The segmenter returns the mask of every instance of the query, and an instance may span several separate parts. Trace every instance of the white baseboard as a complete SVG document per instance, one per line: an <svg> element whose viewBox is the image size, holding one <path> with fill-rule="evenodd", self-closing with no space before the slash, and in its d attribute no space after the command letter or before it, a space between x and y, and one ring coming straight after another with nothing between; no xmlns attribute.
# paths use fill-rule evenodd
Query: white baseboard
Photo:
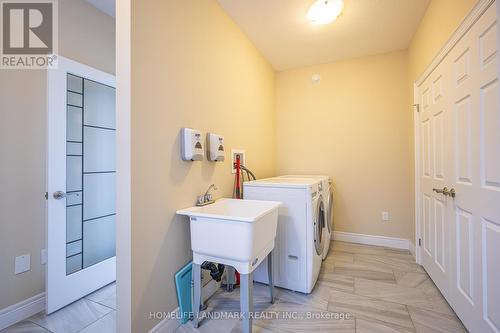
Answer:
<svg viewBox="0 0 500 333"><path fill-rule="evenodd" d="M415 245L411 242L409 242L409 250L413 257L416 258L415 249Z"/></svg>
<svg viewBox="0 0 500 333"><path fill-rule="evenodd" d="M1 310L0 311L0 330L8 327L32 316L44 310L45 310L45 292L43 292L18 303L10 306Z"/></svg>
<svg viewBox="0 0 500 333"><path fill-rule="evenodd" d="M362 234L338 231L334 231L334 240L356 243L370 245L382 246L394 248L401 249L409 250L409 240L401 238Z"/></svg>

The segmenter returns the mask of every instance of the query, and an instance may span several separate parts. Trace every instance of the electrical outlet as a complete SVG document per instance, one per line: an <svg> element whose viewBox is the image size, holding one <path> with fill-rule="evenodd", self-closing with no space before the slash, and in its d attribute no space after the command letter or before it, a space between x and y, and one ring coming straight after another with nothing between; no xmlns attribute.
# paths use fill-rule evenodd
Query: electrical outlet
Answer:
<svg viewBox="0 0 500 333"><path fill-rule="evenodd" d="M14 273L17 274L19 274L30 270L30 254L24 254L26 255L17 256L15 259L15 269Z"/></svg>
<svg viewBox="0 0 500 333"><path fill-rule="evenodd" d="M388 221L390 220L389 213L390 212L384 211L382 213L382 221Z"/></svg>
<svg viewBox="0 0 500 333"><path fill-rule="evenodd" d="M47 251L46 249L42 249L41 252L40 257L40 261L41 265L45 265L47 262Z"/></svg>
<svg viewBox="0 0 500 333"><path fill-rule="evenodd" d="M234 174L236 173L236 169L234 166L236 161L236 157L239 156L241 165L246 165L245 162L245 150L237 149L232 149L231 152L231 173Z"/></svg>

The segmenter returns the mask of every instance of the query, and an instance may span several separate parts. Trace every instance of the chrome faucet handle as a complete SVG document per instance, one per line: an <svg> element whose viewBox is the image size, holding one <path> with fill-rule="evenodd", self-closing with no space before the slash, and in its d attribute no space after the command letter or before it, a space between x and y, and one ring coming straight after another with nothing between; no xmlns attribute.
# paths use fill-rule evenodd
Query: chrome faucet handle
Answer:
<svg viewBox="0 0 500 333"><path fill-rule="evenodd" d="M211 184L208 188L204 194L204 196L207 196L212 188L215 190L217 190L218 189L216 185L215 184Z"/></svg>
<svg viewBox="0 0 500 333"><path fill-rule="evenodd" d="M197 201L196 205L199 206L203 206L214 202L212 194L210 192L211 189L217 190L217 188L215 184L211 184L207 190L203 195L199 195L197 198Z"/></svg>

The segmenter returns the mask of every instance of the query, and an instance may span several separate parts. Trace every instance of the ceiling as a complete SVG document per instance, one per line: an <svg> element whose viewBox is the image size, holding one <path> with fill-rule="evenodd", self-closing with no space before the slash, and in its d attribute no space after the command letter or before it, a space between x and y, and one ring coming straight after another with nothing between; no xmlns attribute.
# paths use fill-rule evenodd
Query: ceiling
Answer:
<svg viewBox="0 0 500 333"><path fill-rule="evenodd" d="M280 71L288 69L330 62L338 60L402 50L407 48L430 1L431 0L344 0L344 10L337 20L327 25L313 25L306 18L306 14L313 0L217 0L221 6L240 27L276 70Z"/></svg>
<svg viewBox="0 0 500 333"><path fill-rule="evenodd" d="M97 8L110 16L115 17L115 0L86 0L90 3Z"/></svg>

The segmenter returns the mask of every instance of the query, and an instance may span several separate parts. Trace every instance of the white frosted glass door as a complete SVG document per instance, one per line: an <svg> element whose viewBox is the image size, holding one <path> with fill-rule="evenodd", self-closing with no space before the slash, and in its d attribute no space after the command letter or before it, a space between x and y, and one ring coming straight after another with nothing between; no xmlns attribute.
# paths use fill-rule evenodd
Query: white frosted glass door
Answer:
<svg viewBox="0 0 500 333"><path fill-rule="evenodd" d="M67 182L66 189L66 209L67 213L66 218L66 274L72 274L80 270L115 256L115 186L115 92L114 88L68 72L67 78L66 155L67 160L66 167Z"/></svg>
<svg viewBox="0 0 500 333"><path fill-rule="evenodd" d="M48 79L48 222L47 245L48 250L47 285L47 312L50 313L72 302L115 280L116 276L115 240L116 212L116 175L115 80L113 76L63 58L59 62L59 69L49 70Z"/></svg>

